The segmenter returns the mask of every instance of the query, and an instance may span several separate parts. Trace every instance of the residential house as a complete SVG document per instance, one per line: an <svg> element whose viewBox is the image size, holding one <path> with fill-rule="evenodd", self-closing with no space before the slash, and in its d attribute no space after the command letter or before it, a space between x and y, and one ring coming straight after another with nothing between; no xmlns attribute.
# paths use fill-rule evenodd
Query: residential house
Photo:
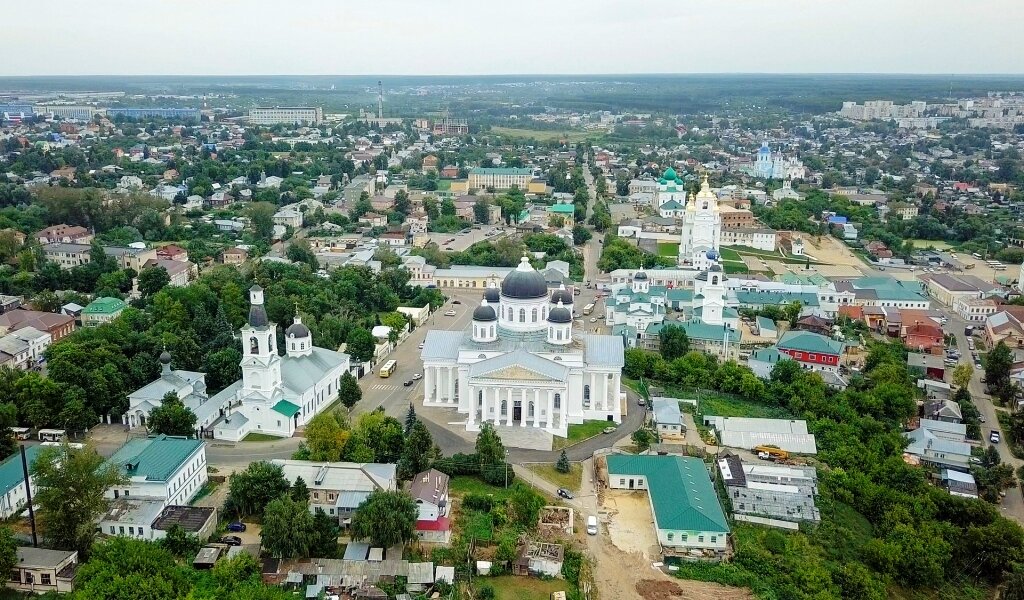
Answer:
<svg viewBox="0 0 1024 600"><path fill-rule="evenodd" d="M30 327L50 334L52 343L58 341L75 330L75 318L70 315L18 309L0 315L0 336L11 332Z"/></svg>
<svg viewBox="0 0 1024 600"><path fill-rule="evenodd" d="M888 204L891 214L898 216L902 220L911 220L918 216L919 211L918 206L905 202L895 202Z"/></svg>
<svg viewBox="0 0 1024 600"><path fill-rule="evenodd" d="M426 212L422 211L418 211L408 215L405 220L404 225L408 227L409 233L412 235L428 233L429 227L429 218Z"/></svg>
<svg viewBox="0 0 1024 600"><path fill-rule="evenodd" d="M107 323L117 318L128 305L122 300L110 297L99 297L94 300L82 310L82 323L83 327L96 326Z"/></svg>
<svg viewBox="0 0 1024 600"><path fill-rule="evenodd" d="M652 403L653 423L660 438L679 438L685 435L686 429L679 406L679 401L674 398L659 397L650 399Z"/></svg>
<svg viewBox="0 0 1024 600"><path fill-rule="evenodd" d="M911 460L920 463L926 463L940 467L946 467L965 472L969 470L971 454L971 445L966 442L966 425L922 418L918 428L905 434L909 442L903 454Z"/></svg>
<svg viewBox="0 0 1024 600"><path fill-rule="evenodd" d="M58 224L41 230L33 235L41 244L62 243L89 244L93 238L93 234L87 229L83 227L64 224Z"/></svg>
<svg viewBox="0 0 1024 600"><path fill-rule="evenodd" d="M91 262L91 246L88 244L66 243L62 242L53 242L43 246L44 257L49 261L57 263L61 269L69 269L83 265Z"/></svg>
<svg viewBox="0 0 1024 600"><path fill-rule="evenodd" d="M945 369L944 357L940 355L909 352L907 361L908 369L911 375L922 377L932 378L940 381L944 379Z"/></svg>
<svg viewBox="0 0 1024 600"><path fill-rule="evenodd" d="M400 232L386 232L377 237L379 243L381 243L391 247L405 247L408 243L408 238L404 232L398 231Z"/></svg>
<svg viewBox="0 0 1024 600"><path fill-rule="evenodd" d="M44 353L51 343L53 338L50 333L43 331L31 326L26 326L9 333L5 337L15 337L28 345L28 360L26 364L29 368L37 366L43 358Z"/></svg>
<svg viewBox="0 0 1024 600"><path fill-rule="evenodd" d="M248 255L246 250L241 248L233 247L224 250L222 256L222 260L225 265L235 265L235 266L243 264L247 260Z"/></svg>
<svg viewBox="0 0 1024 600"><path fill-rule="evenodd" d="M297 478L301 477L310 491L309 508L311 512L318 509L338 519L339 523L347 526L359 505L374 491L396 491L398 483L395 464L335 462L317 462L277 459L272 462L281 467L288 482L293 484Z"/></svg>
<svg viewBox="0 0 1024 600"><path fill-rule="evenodd" d="M283 208L273 215L273 221L275 225L279 225L296 229L300 229L303 225L304 214L301 211L289 208Z"/></svg>
<svg viewBox="0 0 1024 600"><path fill-rule="evenodd" d="M16 550L16 561L6 581L6 587L16 590L40 595L48 592L61 593L72 592L78 565L78 551L54 550L23 546L18 546Z"/></svg>
<svg viewBox="0 0 1024 600"><path fill-rule="evenodd" d="M995 346L998 342L1002 341L1012 348L1024 348L1024 307L1016 306L1003 306L1001 311L989 316L985 320L984 331L986 340L989 346Z"/></svg>
<svg viewBox="0 0 1024 600"><path fill-rule="evenodd" d="M797 361L805 368L820 371L838 371L842 355L845 349L844 343L819 334L807 331L787 331L779 340L776 345L779 352Z"/></svg>
<svg viewBox="0 0 1024 600"><path fill-rule="evenodd" d="M986 290L991 290L994 286L983 281L976 277L967 275L956 276L943 273L927 274L921 277L926 283L929 294L943 304L952 307L957 298L984 298Z"/></svg>
<svg viewBox="0 0 1024 600"><path fill-rule="evenodd" d="M721 556L727 551L730 528L703 461L697 458L661 455L632 455L612 454L607 457L608 487L615 490L646 490L651 505L658 542L667 554L683 554L704 553Z"/></svg>
<svg viewBox="0 0 1024 600"><path fill-rule="evenodd" d="M0 466L0 518L8 520L23 509L27 500L27 492L23 467L20 452L15 452L5 459ZM33 466L42 446L28 444L25 448L27 462L30 468ZM32 483L33 491L35 486Z"/></svg>
<svg viewBox="0 0 1024 600"><path fill-rule="evenodd" d="M953 300L952 308L958 315L962 319L969 322L979 322L984 321L990 316L995 314L1000 308L1000 303L992 298L983 298L956 296Z"/></svg>
<svg viewBox="0 0 1024 600"><path fill-rule="evenodd" d="M563 545L524 539L518 549L516 556L511 565L512 574L518 576L561 577L564 558L564 550Z"/></svg>
<svg viewBox="0 0 1024 600"><path fill-rule="evenodd" d="M149 268L153 267L162 268L167 272L170 279L168 285L179 287L187 286L195 277L198 273L197 266L193 263L187 261L183 262L175 260L157 259L152 259L147 262L143 268Z"/></svg>
<svg viewBox="0 0 1024 600"><path fill-rule="evenodd" d="M4 366L16 369L29 369L29 344L13 334L0 337L0 366Z"/></svg>
<svg viewBox="0 0 1024 600"><path fill-rule="evenodd" d="M174 244L169 244L157 249L156 253L156 258L163 260L171 260L183 262L188 261L188 254L187 250Z"/></svg>
<svg viewBox="0 0 1024 600"><path fill-rule="evenodd" d="M357 220L359 222L367 225L370 227L387 227L387 219L386 215L382 215L374 212L367 212Z"/></svg>
<svg viewBox="0 0 1024 600"><path fill-rule="evenodd" d="M103 249L105 255L114 259L120 269L131 269L137 273L141 271L146 262L157 258L157 250L149 248L120 247L112 246L104 246Z"/></svg>
<svg viewBox="0 0 1024 600"><path fill-rule="evenodd" d="M945 468L940 470L940 479L942 486L946 488L950 495L978 499L978 489L976 481L972 474L952 469Z"/></svg>
<svg viewBox="0 0 1024 600"><path fill-rule="evenodd" d="M918 322L904 328L905 333L903 337L904 343L909 349L924 353L935 355L941 355L944 353L945 343L944 333L941 327L930 321L928 322Z"/></svg>
<svg viewBox="0 0 1024 600"><path fill-rule="evenodd" d="M704 415L704 424L715 429L719 437L722 446L749 450L759 445L772 445L788 452L813 455L817 453L815 436L807 432L806 421L798 420L737 417L725 417Z"/></svg>
<svg viewBox="0 0 1024 600"><path fill-rule="evenodd" d="M963 423L962 411L958 403L949 399L937 399L925 402L923 409L923 417L927 419L952 423Z"/></svg>
<svg viewBox="0 0 1024 600"><path fill-rule="evenodd" d="M451 528L450 515L451 505L449 495L449 476L435 469L431 469L413 476L409 490L417 506L418 515L416 526L416 533L423 542L445 543L449 541Z"/></svg>
<svg viewBox="0 0 1024 600"><path fill-rule="evenodd" d="M439 161L437 157L433 155L428 155L423 158L422 165L422 173L425 174L432 172L437 173L438 169Z"/></svg>

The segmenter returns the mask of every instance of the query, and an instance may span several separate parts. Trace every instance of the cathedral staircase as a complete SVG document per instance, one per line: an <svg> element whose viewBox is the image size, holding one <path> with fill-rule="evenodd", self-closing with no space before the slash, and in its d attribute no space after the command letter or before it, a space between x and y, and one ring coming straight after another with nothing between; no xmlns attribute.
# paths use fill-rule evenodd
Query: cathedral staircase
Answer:
<svg viewBox="0 0 1024 600"><path fill-rule="evenodd" d="M495 428L505 447L537 450L552 451L553 435L545 430L539 428L502 425Z"/></svg>

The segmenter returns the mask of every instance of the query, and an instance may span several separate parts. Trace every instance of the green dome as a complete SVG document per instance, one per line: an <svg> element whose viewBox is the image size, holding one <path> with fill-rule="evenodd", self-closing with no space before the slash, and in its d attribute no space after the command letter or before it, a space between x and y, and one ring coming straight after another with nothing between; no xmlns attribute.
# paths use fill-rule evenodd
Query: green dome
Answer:
<svg viewBox="0 0 1024 600"><path fill-rule="evenodd" d="M662 178L669 181L673 181L679 179L674 169L670 165L665 171Z"/></svg>

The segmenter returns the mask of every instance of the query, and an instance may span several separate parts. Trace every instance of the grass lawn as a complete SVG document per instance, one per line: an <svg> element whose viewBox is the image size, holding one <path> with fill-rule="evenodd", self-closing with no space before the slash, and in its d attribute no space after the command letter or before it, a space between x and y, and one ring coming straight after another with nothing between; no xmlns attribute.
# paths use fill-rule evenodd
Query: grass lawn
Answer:
<svg viewBox="0 0 1024 600"><path fill-rule="evenodd" d="M192 499L190 502L193 505L200 500L205 497L210 495L220 484L211 480L208 480Z"/></svg>
<svg viewBox="0 0 1024 600"><path fill-rule="evenodd" d="M564 438L556 437L553 444L553 449L558 450L570 446L583 440L600 434L604 428L615 424L605 421L593 420L595 421L586 421L581 424L570 424L568 428L568 437Z"/></svg>
<svg viewBox="0 0 1024 600"><path fill-rule="evenodd" d="M698 409L702 415L711 415L729 417L771 418L790 419L795 417L783 408L770 406L746 400L713 395L702 392L700 396Z"/></svg>
<svg viewBox="0 0 1024 600"><path fill-rule="evenodd" d="M498 577L480 577L475 581L477 589L485 585L490 585L495 591L495 600L548 600L555 591L570 591L570 584L560 579L541 579L533 577L502 576Z"/></svg>
<svg viewBox="0 0 1024 600"><path fill-rule="evenodd" d="M567 489L574 492L580 489L582 477L582 463L570 463L570 473L562 473L556 470L553 464L540 464L530 465L528 468L536 474L559 487Z"/></svg>
<svg viewBox="0 0 1024 600"><path fill-rule="evenodd" d="M679 244L670 242L658 242L658 255L666 257L676 257L678 254L678 250Z"/></svg>
<svg viewBox="0 0 1024 600"><path fill-rule="evenodd" d="M745 274L750 271L744 262L723 261L723 266L725 273L730 274Z"/></svg>
<svg viewBox="0 0 1024 600"><path fill-rule="evenodd" d="M600 133L577 130L556 131L558 130L535 130L523 128L492 127L490 132L494 134L513 137L532 138L538 141L543 141L560 140L564 139L570 142L576 142L588 139L592 140L601 138L604 135Z"/></svg>
<svg viewBox="0 0 1024 600"><path fill-rule="evenodd" d="M283 439L281 437L275 436L255 432L247 434L243 439L242 442L260 442L275 441Z"/></svg>
<svg viewBox="0 0 1024 600"><path fill-rule="evenodd" d="M486 495L490 495L498 499L503 499L508 495L508 491L504 487L493 486L474 476L464 475L452 477L449 484L449 489L451 494L459 496L465 495L470 493Z"/></svg>
<svg viewBox="0 0 1024 600"><path fill-rule="evenodd" d="M720 250L720 255L724 261L742 262L742 258L740 254L734 250L730 248L722 247Z"/></svg>
<svg viewBox="0 0 1024 600"><path fill-rule="evenodd" d="M451 188L451 180L447 179L438 179L436 183L437 183L437 191L449 191Z"/></svg>
<svg viewBox="0 0 1024 600"><path fill-rule="evenodd" d="M953 247L949 242L934 240L912 239L908 240L913 244L915 248L926 248L930 246L935 248L937 250L947 250Z"/></svg>

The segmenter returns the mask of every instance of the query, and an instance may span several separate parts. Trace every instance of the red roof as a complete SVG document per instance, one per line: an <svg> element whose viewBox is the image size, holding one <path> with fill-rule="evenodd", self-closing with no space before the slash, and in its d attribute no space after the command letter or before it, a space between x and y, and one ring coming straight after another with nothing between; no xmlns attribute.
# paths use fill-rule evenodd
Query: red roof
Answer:
<svg viewBox="0 0 1024 600"><path fill-rule="evenodd" d="M436 520L417 520L415 529L418 531L448 531L450 528L450 519L446 517L440 517Z"/></svg>
<svg viewBox="0 0 1024 600"><path fill-rule="evenodd" d="M838 314L854 320L864 320L864 312L863 307L851 305L844 305L839 307Z"/></svg>

